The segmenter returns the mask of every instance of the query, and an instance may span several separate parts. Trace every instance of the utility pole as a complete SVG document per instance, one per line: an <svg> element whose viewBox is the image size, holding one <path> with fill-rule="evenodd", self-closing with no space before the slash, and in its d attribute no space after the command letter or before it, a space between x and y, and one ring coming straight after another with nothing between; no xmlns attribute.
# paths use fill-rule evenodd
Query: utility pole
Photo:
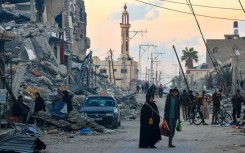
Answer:
<svg viewBox="0 0 245 153"><path fill-rule="evenodd" d="M113 76L114 86L116 84L115 79L114 65L113 58L112 59L113 53L112 55L112 50L110 48L110 53L112 65L112 70Z"/></svg>
<svg viewBox="0 0 245 153"><path fill-rule="evenodd" d="M148 77L147 72L147 68L146 66L145 75L145 82L147 79L147 75Z"/></svg>
<svg viewBox="0 0 245 153"><path fill-rule="evenodd" d="M134 33L132 37L128 39L130 39L130 40L134 38L138 33L142 33L141 34L143 37L143 33L147 33L147 28L145 31L139 30L141 31L137 31L133 30L134 31L130 31L128 32Z"/></svg>
<svg viewBox="0 0 245 153"><path fill-rule="evenodd" d="M112 82L111 75L111 68L110 64L111 66L110 61L110 57L108 55L108 59L109 69L109 76L110 82Z"/></svg>
<svg viewBox="0 0 245 153"><path fill-rule="evenodd" d="M151 69L150 76L150 84L154 83L153 82L153 63L152 52L151 54L151 66L150 71Z"/></svg>
<svg viewBox="0 0 245 153"><path fill-rule="evenodd" d="M150 69L148 69L148 74L147 72L148 78L148 82L150 85Z"/></svg>
<svg viewBox="0 0 245 153"><path fill-rule="evenodd" d="M132 90L132 79L131 81L132 78L131 74L132 76L131 70L132 72L132 60L134 59L131 59L130 62L130 83L129 81L130 90Z"/></svg>
<svg viewBox="0 0 245 153"><path fill-rule="evenodd" d="M151 74L150 79L151 84L154 83L155 83L153 79L153 74L154 76L153 71L153 66L154 62L158 63L156 62L160 62L162 61L157 61L157 59L159 55L163 54L164 53L154 53L154 54L158 54L158 56L155 57L156 58L153 58L153 53L151 53L151 71L150 76ZM156 65L156 67L157 67L157 66ZM156 70L157 72L157 69ZM156 79L155 78L155 80L156 80Z"/></svg>
<svg viewBox="0 0 245 153"><path fill-rule="evenodd" d="M188 83L183 70L181 64L177 53L174 45L173 44L173 48L176 55L177 59L179 63L179 65L183 75L187 88L188 92L187 90L188 94L190 90L189 87Z"/></svg>
<svg viewBox="0 0 245 153"><path fill-rule="evenodd" d="M139 45L139 60L138 64L139 74L139 80L143 79L141 77L142 70L141 72L141 57L151 46L154 50L156 47L156 45L152 44L154 45ZM143 52L141 54L141 50L142 48ZM147 47L145 50L144 47Z"/></svg>

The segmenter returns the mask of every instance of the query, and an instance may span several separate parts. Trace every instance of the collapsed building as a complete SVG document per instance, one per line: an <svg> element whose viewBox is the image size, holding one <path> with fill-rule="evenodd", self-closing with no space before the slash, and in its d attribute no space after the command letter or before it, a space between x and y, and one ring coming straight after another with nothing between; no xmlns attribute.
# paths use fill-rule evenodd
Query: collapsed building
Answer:
<svg viewBox="0 0 245 153"><path fill-rule="evenodd" d="M1 76L0 87L1 99L0 108L1 119L6 117L7 113L11 113L11 107L16 100L16 96L20 95L24 95L24 101L28 106L33 107L34 94L38 92L42 95L47 105L51 105L53 101L61 98L60 91L67 90L74 95L73 102L74 108L78 108L85 96L92 94L98 94L103 91L115 95L119 103L123 103L122 112L122 117L126 119L135 119L139 112L138 105L134 97L134 93L122 89L108 81L105 75L96 72L96 64L93 63L91 50L85 57L86 51L89 47L89 38L86 37L86 16L84 3L82 0L66 1L60 1L56 0L50 1L36 1L32 0L28 1L23 0L18 3L14 1L8 1L8 4L2 4L0 11L0 52ZM49 115L42 115L38 117L50 122L57 127L63 127L64 121L60 122L56 122L51 119ZM71 124L69 130L74 130L90 125L94 127L99 125L93 124L78 124L79 126ZM86 122L92 123L92 120L86 120Z"/></svg>

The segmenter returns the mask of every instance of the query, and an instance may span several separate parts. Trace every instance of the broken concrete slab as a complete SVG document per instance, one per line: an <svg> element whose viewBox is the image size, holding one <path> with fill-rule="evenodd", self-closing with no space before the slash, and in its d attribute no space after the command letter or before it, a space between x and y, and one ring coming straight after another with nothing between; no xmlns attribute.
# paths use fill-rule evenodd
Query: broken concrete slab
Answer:
<svg viewBox="0 0 245 153"><path fill-rule="evenodd" d="M26 66L22 66L18 68L17 67L15 74L19 74L18 75L14 75L13 82L14 86L13 87L13 92L15 95L19 95L18 94L20 87L20 85L23 80L26 70Z"/></svg>

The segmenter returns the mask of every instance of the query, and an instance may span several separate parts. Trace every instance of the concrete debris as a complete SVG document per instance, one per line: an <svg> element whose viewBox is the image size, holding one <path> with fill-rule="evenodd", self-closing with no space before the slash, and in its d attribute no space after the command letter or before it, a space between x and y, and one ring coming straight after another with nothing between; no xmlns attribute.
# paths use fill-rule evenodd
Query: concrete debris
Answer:
<svg viewBox="0 0 245 153"><path fill-rule="evenodd" d="M78 112L81 105L86 96L94 94L107 95L114 95L120 105L122 103L121 114L122 119L132 120L138 118L141 106L136 101L134 92L130 92L119 87L109 82L105 76L94 71L94 65L92 61L92 51L90 51L84 59L80 59L80 57L73 55L71 51L67 47L63 48L64 54L62 51L62 45L66 45L72 43L62 39L61 30L56 26L51 26L47 24L37 23L31 23L27 21L28 17L21 12L16 12L9 10L0 10L0 36L4 36L10 32L16 35L10 35L11 41L5 42L4 47L6 52L11 54L12 70L9 65L6 69L6 74L10 76L11 71L13 74L13 90L15 96L22 95L24 96L24 102L33 109L34 105L35 93L39 92L45 101L47 113L40 112L36 115L33 115L33 118L43 121L49 125L68 130L80 130L86 128L91 128L93 132L104 133L112 133L117 131L108 129L98 124L91 118ZM52 105L57 101L62 101L62 91L66 90L73 95L72 101L73 111L68 114L58 112L52 113ZM10 61L5 64L10 65ZM56 132L59 130L55 129L53 130ZM20 18L22 22L18 22ZM47 132L52 134L52 131ZM1 17L7 15L3 18Z"/></svg>
<svg viewBox="0 0 245 153"><path fill-rule="evenodd" d="M68 120L74 123L74 124L71 125L71 128L75 130L76 130L89 127L93 130L99 132L105 133L106 131L105 127L102 126L97 124L97 123L93 121L94 120L82 114L77 112L78 111L73 111L69 114L68 119Z"/></svg>

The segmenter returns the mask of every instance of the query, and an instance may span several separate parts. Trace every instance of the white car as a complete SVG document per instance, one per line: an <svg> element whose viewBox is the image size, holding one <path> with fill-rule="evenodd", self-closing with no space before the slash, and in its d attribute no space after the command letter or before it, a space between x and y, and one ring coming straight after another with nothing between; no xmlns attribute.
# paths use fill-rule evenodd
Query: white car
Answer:
<svg viewBox="0 0 245 153"><path fill-rule="evenodd" d="M163 94L168 94L170 89L167 87L163 87Z"/></svg>

